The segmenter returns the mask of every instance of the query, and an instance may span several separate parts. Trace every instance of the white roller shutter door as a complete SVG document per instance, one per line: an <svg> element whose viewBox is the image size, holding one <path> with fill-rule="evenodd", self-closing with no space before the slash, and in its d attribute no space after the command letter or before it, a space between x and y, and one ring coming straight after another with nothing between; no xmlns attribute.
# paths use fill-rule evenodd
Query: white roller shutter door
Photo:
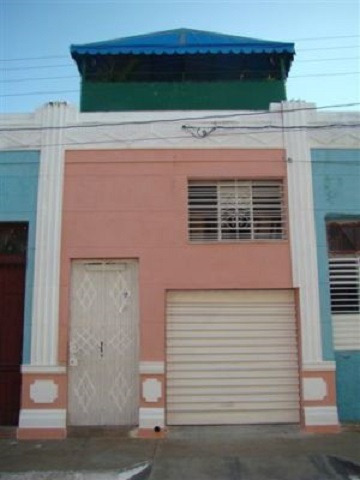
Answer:
<svg viewBox="0 0 360 480"><path fill-rule="evenodd" d="M299 419L299 381L294 296L292 291L282 290L238 290L225 291L168 292L167 300L167 424L173 425L297 423Z"/></svg>

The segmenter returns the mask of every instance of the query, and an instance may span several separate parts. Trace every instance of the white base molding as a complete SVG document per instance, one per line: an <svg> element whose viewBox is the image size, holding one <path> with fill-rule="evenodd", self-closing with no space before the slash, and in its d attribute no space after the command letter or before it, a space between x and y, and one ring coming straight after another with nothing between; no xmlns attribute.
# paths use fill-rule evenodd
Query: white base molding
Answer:
<svg viewBox="0 0 360 480"><path fill-rule="evenodd" d="M43 429L55 429L59 428L64 429L66 428L66 409L23 409L20 411L19 426L20 429L32 428Z"/></svg>
<svg viewBox="0 0 360 480"><path fill-rule="evenodd" d="M339 425L338 415L336 406L321 406L317 407L304 407L305 419L305 427L326 426L334 426Z"/></svg>
<svg viewBox="0 0 360 480"><path fill-rule="evenodd" d="M313 363L303 363L302 367L301 368L303 372L312 372L335 371L336 367L335 361L321 361L323 362Z"/></svg>
<svg viewBox="0 0 360 480"><path fill-rule="evenodd" d="M143 407L139 409L139 429L154 429L155 427L159 427L163 428L165 425L165 412L164 408L145 408Z"/></svg>
<svg viewBox="0 0 360 480"><path fill-rule="evenodd" d="M64 366L38 365L22 365L21 368L21 372L24 374L66 374L66 367Z"/></svg>

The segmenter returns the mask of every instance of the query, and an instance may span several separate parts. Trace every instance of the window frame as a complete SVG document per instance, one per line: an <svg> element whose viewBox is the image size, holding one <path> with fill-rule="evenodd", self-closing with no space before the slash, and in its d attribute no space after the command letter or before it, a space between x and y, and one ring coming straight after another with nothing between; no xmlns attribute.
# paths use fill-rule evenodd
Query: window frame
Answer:
<svg viewBox="0 0 360 480"><path fill-rule="evenodd" d="M326 231L328 250L329 283L330 295L330 307L332 315L347 315L360 314L360 247L359 243L360 233L360 222L358 219L350 220L328 220L326 223ZM349 238L349 234L342 228L351 228L355 230L352 233L353 239ZM334 235L333 239L330 235ZM350 244L353 240L353 245Z"/></svg>
<svg viewBox="0 0 360 480"><path fill-rule="evenodd" d="M241 179L237 178L215 179L196 179L190 178L187 182L187 219L188 239L191 244L217 243L221 244L264 241L270 242L287 240L287 207L285 185L284 179Z"/></svg>

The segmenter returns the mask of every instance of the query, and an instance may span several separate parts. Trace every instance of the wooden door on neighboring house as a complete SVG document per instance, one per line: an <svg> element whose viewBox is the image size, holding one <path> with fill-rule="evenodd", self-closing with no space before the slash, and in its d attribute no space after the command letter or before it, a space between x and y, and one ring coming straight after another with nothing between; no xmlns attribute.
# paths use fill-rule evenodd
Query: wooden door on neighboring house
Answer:
<svg viewBox="0 0 360 480"><path fill-rule="evenodd" d="M25 257L27 237L27 224L18 224L0 223L0 425L7 426L17 426L19 416L21 388L21 371L23 340L25 282L26 262Z"/></svg>
<svg viewBox="0 0 360 480"><path fill-rule="evenodd" d="M72 268L71 319L69 357L69 424L75 426L83 425L92 426L105 426L136 425L138 420L138 317L137 278L137 265L135 261L92 260L84 262L74 262Z"/></svg>

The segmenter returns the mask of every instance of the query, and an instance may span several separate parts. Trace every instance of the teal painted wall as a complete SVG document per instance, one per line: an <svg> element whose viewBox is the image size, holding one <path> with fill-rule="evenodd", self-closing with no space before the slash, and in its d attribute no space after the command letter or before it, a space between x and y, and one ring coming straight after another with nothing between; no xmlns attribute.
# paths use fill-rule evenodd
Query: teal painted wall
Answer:
<svg viewBox="0 0 360 480"><path fill-rule="evenodd" d="M86 81L82 83L81 92L81 112L104 111L168 110L196 110L229 109L268 109L271 102L280 102L287 99L284 81L272 80L267 81L197 82L165 82L143 83L139 82L129 83L103 83Z"/></svg>
<svg viewBox="0 0 360 480"><path fill-rule="evenodd" d="M332 337L328 259L328 252L326 234L326 220L333 218L360 218L360 149L335 149L331 150L323 149L317 149L311 151L314 199L315 222L317 242L321 319L323 350L324 360L334 360L334 355Z"/></svg>
<svg viewBox="0 0 360 480"><path fill-rule="evenodd" d="M338 414L341 422L360 422L360 351L345 351L339 352L337 351L335 355L336 361L336 371Z"/></svg>
<svg viewBox="0 0 360 480"><path fill-rule="evenodd" d="M328 259L328 251L326 233L326 221L332 219L360 219L360 149L330 150L318 149L311 151L314 199L315 221L317 245L320 303L323 354L324 360L336 360L336 373L339 416L341 421L360 421L360 351L334 352L332 332Z"/></svg>
<svg viewBox="0 0 360 480"><path fill-rule="evenodd" d="M36 215L37 203L37 194L40 153L35 151L2 151L0 154L0 222L13 222L17 221L28 222L29 227L28 232L28 243L26 273L24 324L24 334L23 363L29 363L30 359L31 325L32 297L34 274L35 246Z"/></svg>

